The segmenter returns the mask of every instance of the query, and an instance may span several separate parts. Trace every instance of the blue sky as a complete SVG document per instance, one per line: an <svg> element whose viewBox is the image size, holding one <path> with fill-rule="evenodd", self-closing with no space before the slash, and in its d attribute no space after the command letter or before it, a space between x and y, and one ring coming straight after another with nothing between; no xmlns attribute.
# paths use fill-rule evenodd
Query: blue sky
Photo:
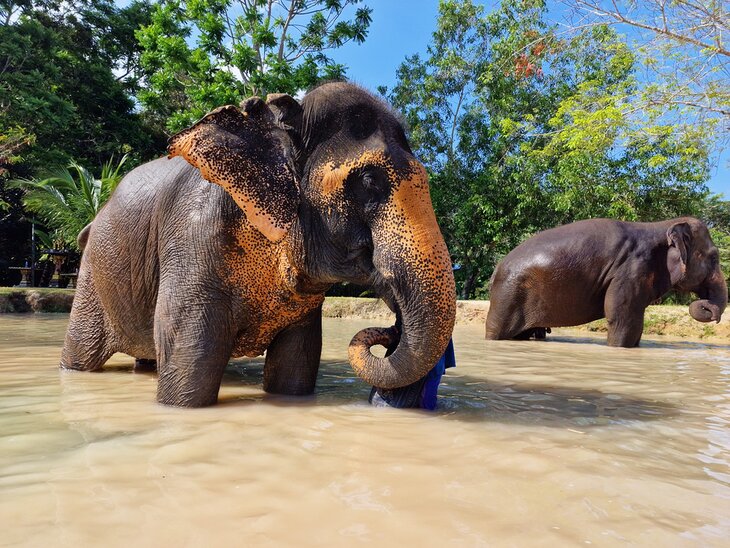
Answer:
<svg viewBox="0 0 730 548"><path fill-rule="evenodd" d="M373 9L373 18L367 39L363 45L349 44L331 53L334 59L348 67L348 75L351 80L373 90L380 85L392 86L395 82L396 69L406 56L416 53L425 54L432 33L435 29L438 10L438 0L366 0L366 4ZM726 150L719 156L715 154L712 160L713 167L708 185L711 191L724 194L730 199L730 150ZM484 2L488 6L492 6L495 2Z"/></svg>

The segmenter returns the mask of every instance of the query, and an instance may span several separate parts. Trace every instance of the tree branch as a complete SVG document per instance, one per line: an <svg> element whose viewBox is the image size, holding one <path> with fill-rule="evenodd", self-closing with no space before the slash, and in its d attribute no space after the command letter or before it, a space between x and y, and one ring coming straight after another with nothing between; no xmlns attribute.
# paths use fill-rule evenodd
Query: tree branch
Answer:
<svg viewBox="0 0 730 548"><path fill-rule="evenodd" d="M465 96L466 84L460 90L458 102L454 113L452 125L450 134L449 151L449 161L453 161L455 131L457 126L458 120L458 114Z"/></svg>
<svg viewBox="0 0 730 548"><path fill-rule="evenodd" d="M643 23L637 20L628 18L619 11L613 11L607 10L594 3L583 0L576 0L577 6L584 6L584 8L598 15L610 17L621 23L627 24L641 29L648 30L660 35L676 40L680 42L692 44L703 49L712 50L719 54L730 57L730 51L719 45L714 45L703 42L690 36L680 34L674 31Z"/></svg>
<svg viewBox="0 0 730 548"><path fill-rule="evenodd" d="M288 14L285 22L282 29L282 33L280 39L278 51L278 58L280 62L283 59L285 42L289 26L291 22L294 17L295 11L296 0L291 0L290 6L288 10Z"/></svg>
<svg viewBox="0 0 730 548"><path fill-rule="evenodd" d="M670 99L666 101L649 100L648 104L655 106L660 106L667 103L672 104L683 105L688 106L699 109L714 112L720 114L724 116L730 117L730 110L713 107L703 104L691 101L674 99Z"/></svg>

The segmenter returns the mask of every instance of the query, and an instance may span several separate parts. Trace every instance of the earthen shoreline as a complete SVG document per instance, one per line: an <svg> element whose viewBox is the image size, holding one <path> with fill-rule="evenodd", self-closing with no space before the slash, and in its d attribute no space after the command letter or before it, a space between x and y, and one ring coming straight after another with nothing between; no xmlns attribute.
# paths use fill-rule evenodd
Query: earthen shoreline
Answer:
<svg viewBox="0 0 730 548"><path fill-rule="evenodd" d="M686 306L664 305L650 306L646 311L644 335L665 335L730 344L730 311L719 324L695 322L689 315ZM74 290L41 288L0 288L0 313L69 313L73 302ZM370 319L393 322L393 315L382 301L372 298L338 297L327 297L323 307L323 317L351 319ZM489 301L457 301L456 325L484 325L489 307ZM570 328L571 331L606 332L606 320L600 320L586 325Z"/></svg>

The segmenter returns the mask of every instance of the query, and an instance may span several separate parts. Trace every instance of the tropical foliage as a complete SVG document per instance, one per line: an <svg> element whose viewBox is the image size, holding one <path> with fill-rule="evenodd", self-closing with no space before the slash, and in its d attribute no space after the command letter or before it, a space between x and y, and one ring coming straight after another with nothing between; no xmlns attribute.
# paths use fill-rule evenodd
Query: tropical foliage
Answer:
<svg viewBox="0 0 730 548"><path fill-rule="evenodd" d="M4 0L0 3L0 143L0 170L10 171L11 176L26 176L65 165L71 158L88 165L100 165L114 155L132 152L140 159L148 158L154 137L144 126L131 94L136 91L135 68L138 47L134 41L134 28L147 19L145 3L136 1L124 8L117 8L111 0L76 0L71 2Z"/></svg>
<svg viewBox="0 0 730 548"><path fill-rule="evenodd" d="M137 35L144 50L139 60L149 74L148 85L138 96L148 112L170 131L176 131L192 123L214 107L238 102L245 97L275 92L294 94L307 89L322 79L344 78L346 68L329 58L327 51L349 42L364 43L371 20L371 11L367 6L355 7L361 0L162 0L154 8L151 23L138 31ZM343 19L349 8L354 10L351 19Z"/></svg>
<svg viewBox="0 0 730 548"><path fill-rule="evenodd" d="M72 162L57 174L40 180L18 179L10 182L9 187L25 190L23 202L28 211L35 214L51 232L49 236L55 247L62 244L65 248L78 250L77 236L86 225L91 222L110 196L122 178L122 169L127 157L123 157L116 165L111 160L102 167L100 178L96 178L93 174L76 162Z"/></svg>
<svg viewBox="0 0 730 548"><path fill-rule="evenodd" d="M598 24L611 24L622 30L630 32L637 45L635 49L648 70L649 85L644 88L642 99L646 107L662 114L677 117L693 115L695 121L700 117L709 117L719 131L725 131L730 121L730 87L727 80L730 75L730 49L726 42L730 26L730 13L727 2L699 0L631 0L621 3L610 0L565 0L575 8L575 25Z"/></svg>
<svg viewBox="0 0 730 548"><path fill-rule="evenodd" d="M215 106L268 90L296 92L305 89L322 78L343 77L346 69L329 58L326 52L349 41L364 41L372 12L358 0L294 0L290 2L247 0L235 4L245 10L245 16L226 21L225 31L235 42L226 54L216 28L232 2L169 2L165 0L133 0L123 6L110 0L0 0L0 210L0 268L26 260L30 246L30 211L24 211L22 189L6 183L10 177L40 182L48 173L73 163L69 172L56 178L67 181L57 189L63 197L86 193L82 181L94 180L85 169L108 163L114 157L127 156L126 169L165 152L166 134ZM62 219L63 200L49 189L34 188L36 200L49 200L49 208L61 208L48 219ZM68 246L75 246L75 231L85 224L70 215L65 228L50 225L48 230L60 230ZM87 198L87 208L68 202L68 211L95 209ZM106 198L107 186L99 187L99 204ZM197 45L185 39L187 32L201 40ZM260 61L249 63L252 50ZM272 49L272 36L278 37L277 47ZM78 188L72 190L68 175Z"/></svg>
<svg viewBox="0 0 730 548"><path fill-rule="evenodd" d="M705 186L714 148L728 134L728 53L723 41L730 24L723 2L606 0L502 0L494 10L475 0L440 0L437 26L425 55L407 57L399 67L396 86L380 91L404 115L414 149L430 171L434 206L458 270L457 277L461 297L485 296L495 262L524 238L541 229L587 217L605 216L642 221L694 213L709 222L730 275L730 215L727 201L709 195ZM365 0L134 0L124 5L107 0L0 0L0 263L17 264L25 259L30 246L31 216L45 223L50 236L74 247L77 233L102 206L123 171L164 152L166 137L219 105L270 92L301 93L324 79L345 78L347 68L333 60L335 50L348 43L363 44L375 16ZM565 15L573 14L572 26L562 24ZM89 171L105 165L98 179Z"/></svg>
<svg viewBox="0 0 730 548"><path fill-rule="evenodd" d="M392 90L380 89L406 115L412 143L432 175L433 200L455 263L462 267L457 275L462 298L484 295L495 263L516 244L536 231L582 218L603 216L631 220L650 220L700 212L707 193L704 183L708 176L708 147L699 126L694 132L636 115L631 99L639 87L635 56L619 34L606 25L591 26L572 35L563 35L555 25L550 25L544 1L536 0L507 0L492 14L471 0L441 1L438 25L425 59L410 57L399 67L397 84Z"/></svg>

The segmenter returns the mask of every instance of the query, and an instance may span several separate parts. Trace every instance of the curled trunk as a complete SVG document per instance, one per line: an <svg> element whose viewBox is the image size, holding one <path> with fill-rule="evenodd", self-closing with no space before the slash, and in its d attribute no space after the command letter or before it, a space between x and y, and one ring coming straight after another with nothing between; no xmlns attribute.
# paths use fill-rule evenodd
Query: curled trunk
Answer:
<svg viewBox="0 0 730 548"><path fill-rule="evenodd" d="M455 308L432 309L431 313L421 311L430 309L430 305L409 307L403 314L403 328L398 345L392 354L384 358L378 358L371 353L370 348L376 345L389 346L397 339L391 329L379 328L366 328L355 335L350 343L349 352L350 362L355 372L368 383L383 389L393 389L413 383L425 376L443 354L450 339L455 317ZM424 322L424 315L430 316L428 321Z"/></svg>
<svg viewBox="0 0 730 548"><path fill-rule="evenodd" d="M719 322L726 307L728 298L728 292L727 285L721 273L717 270L708 280L703 287L698 293L702 298L691 303L689 307L689 314L696 320L702 322L707 322L714 321Z"/></svg>
<svg viewBox="0 0 730 548"><path fill-rule="evenodd" d="M444 352L451 336L455 319L456 305L455 287L450 257L435 219L428 192L427 179L424 168L414 161L410 177L404 180L394 192L392 199L372 227L374 247L373 263L384 281L389 286L398 309L402 314L403 325L398 346L390 356L378 358L369 351L376 343L386 346L394 339L388 329L368 328L355 335L349 346L349 360L355 372L368 383L383 389L393 389L413 383L427 374Z"/></svg>

